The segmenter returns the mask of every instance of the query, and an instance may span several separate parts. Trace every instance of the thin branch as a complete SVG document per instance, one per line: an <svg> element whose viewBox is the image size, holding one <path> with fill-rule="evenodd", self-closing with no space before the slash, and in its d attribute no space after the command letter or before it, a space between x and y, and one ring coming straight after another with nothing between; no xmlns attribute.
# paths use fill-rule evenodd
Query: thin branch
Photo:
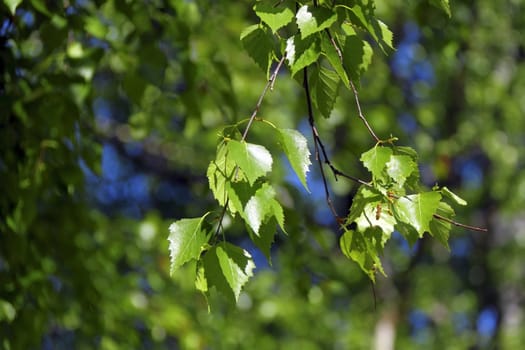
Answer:
<svg viewBox="0 0 525 350"><path fill-rule="evenodd" d="M363 121L367 129L376 142L380 142L380 140L377 136L368 122L362 111L359 99L358 92L352 80L349 79L350 86L354 96L358 113L359 118ZM335 40L328 29L325 29L331 43L335 49L340 60L342 65L344 65L343 59L342 52Z"/></svg>
<svg viewBox="0 0 525 350"><path fill-rule="evenodd" d="M358 95L358 92L352 80L349 80L350 86L352 91L354 95L359 117L363 122L371 135L377 142L382 142L377 136L368 122L362 111ZM460 223L442 216L438 214L433 214L436 219L444 221L456 226L464 228L469 230L481 232L487 232L487 229L468 225ZM333 171L335 176L339 175L359 183L366 186L371 186L370 184L364 181L354 177L345 174L341 172L331 164L327 157L324 151L324 147L322 147L325 158L325 163L327 163ZM334 38L330 33L329 29L325 29L331 43L335 49L340 60L343 64L343 57L342 52Z"/></svg>
<svg viewBox="0 0 525 350"><path fill-rule="evenodd" d="M308 112L309 122L314 140L315 155L317 160L318 161L324 187L326 201L333 215L339 224L342 220L338 215L334 205L331 199L326 178L324 171L322 162L321 158L319 154L319 149L320 147L326 164L328 158L323 144L321 140L315 124L312 103L309 86L308 79L308 75L307 68L304 68L303 73L303 84L306 96Z"/></svg>
<svg viewBox="0 0 525 350"><path fill-rule="evenodd" d="M245 141L247 137L249 131L256 117L261 106L268 89L273 90L274 85L279 71L285 59L284 55L277 65L267 82L257 102L254 110L248 121L247 125L242 135L241 141ZM222 229L222 223L228 207L230 198L227 197L223 208L219 217L218 223L216 231L216 237ZM234 173L233 177L234 181L237 177L239 172L239 167L237 166Z"/></svg>
<svg viewBox="0 0 525 350"><path fill-rule="evenodd" d="M367 120L363 114L361 108L357 90L355 87L354 83L350 80L349 79L350 85L354 95L359 117L363 122L371 135L375 140L376 142L380 142L380 140L375 133L369 124Z"/></svg>
<svg viewBox="0 0 525 350"><path fill-rule="evenodd" d="M441 220L449 223L456 226L467 229L468 230L480 232L488 232L488 229L464 224L455 221L448 218L442 216L438 214L434 214L433 217L439 220Z"/></svg>
<svg viewBox="0 0 525 350"><path fill-rule="evenodd" d="M252 124L255 119L257 115L263 100L268 90L269 89L273 90L275 80L280 69L286 57L283 56L276 67L274 71L270 77L261 94L254 109L242 136L241 141L245 141Z"/></svg>

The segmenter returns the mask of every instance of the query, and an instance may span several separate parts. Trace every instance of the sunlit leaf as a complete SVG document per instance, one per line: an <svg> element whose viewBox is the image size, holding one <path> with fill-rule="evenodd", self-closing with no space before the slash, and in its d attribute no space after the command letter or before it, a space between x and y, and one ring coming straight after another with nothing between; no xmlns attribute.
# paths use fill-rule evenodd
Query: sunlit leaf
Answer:
<svg viewBox="0 0 525 350"><path fill-rule="evenodd" d="M243 171L248 181L251 185L260 177L271 171L273 159L270 153L264 146L234 140L230 140L227 144L231 159Z"/></svg>
<svg viewBox="0 0 525 350"><path fill-rule="evenodd" d="M403 186L407 178L417 169L417 165L410 156L402 155L392 155L386 165L387 172L390 177L401 187Z"/></svg>
<svg viewBox="0 0 525 350"><path fill-rule="evenodd" d="M290 67L292 76L302 69L317 61L318 58L321 53L320 42L319 37L315 35L310 36L304 40L298 35L291 37L286 41L286 49L285 47L286 58Z"/></svg>
<svg viewBox="0 0 525 350"><path fill-rule="evenodd" d="M467 203L465 200L454 193L449 189L447 187L444 187L441 189L441 193L446 197L451 199L456 203L463 206L467 205Z"/></svg>
<svg viewBox="0 0 525 350"><path fill-rule="evenodd" d="M439 192L434 191L430 192L426 192L402 197L397 200L394 205L396 215L400 221L402 221L413 226L421 237L423 236L424 232L429 232L429 224L435 214L441 200L441 196Z"/></svg>
<svg viewBox="0 0 525 350"><path fill-rule="evenodd" d="M383 177L382 173L384 170L387 162L389 161L392 154L392 150L388 147L376 146L368 151L362 154L360 159L365 167L370 171L375 179L378 179Z"/></svg>
<svg viewBox="0 0 525 350"><path fill-rule="evenodd" d="M228 196L226 184L230 181L233 176L235 169L235 163L228 158L228 152L227 147L223 144L218 146L216 159L209 164L207 171L207 175L209 183L209 187L213 193L214 197L222 207L226 202L227 196ZM237 174L237 179L243 177L239 174Z"/></svg>
<svg viewBox="0 0 525 350"><path fill-rule="evenodd" d="M296 18L296 22L300 30L302 39L304 39L312 34L319 32L331 26L337 19L336 13L324 7L309 7L308 5L304 5L297 11Z"/></svg>
<svg viewBox="0 0 525 350"><path fill-rule="evenodd" d="M203 263L203 267L206 283L199 281L199 285L207 288L208 292L211 287L215 287L220 293L227 297L230 302L234 303L238 300L242 287L249 279L252 276L255 265L250 254L246 251L234 245L225 242L213 247L207 251L202 259ZM199 279L203 278L198 275Z"/></svg>
<svg viewBox="0 0 525 350"><path fill-rule="evenodd" d="M361 216L365 210L366 207L371 204L380 202L383 198L380 192L373 188L368 186L361 185L358 190L352 201L350 212L347 218L347 225L351 224Z"/></svg>
<svg viewBox="0 0 525 350"><path fill-rule="evenodd" d="M4 4L8 7L10 11L13 16L15 15L16 9L18 6L22 1L23 0L4 0Z"/></svg>
<svg viewBox="0 0 525 350"><path fill-rule="evenodd" d="M266 2L258 2L254 7L255 12L260 19L269 26L274 33L279 29L286 25L292 21L294 16L294 12L291 8L283 6L276 6L274 1L270 2L268 1Z"/></svg>
<svg viewBox="0 0 525 350"><path fill-rule="evenodd" d="M247 223L257 236L259 233L259 229L264 220L268 217L274 216L281 227L284 225L284 216L282 208L279 203L275 199L275 189L266 183L261 186L261 187L249 200L244 209L244 217Z"/></svg>
<svg viewBox="0 0 525 350"><path fill-rule="evenodd" d="M381 230L378 228L371 228L363 232L348 230L344 232L340 239L340 248L344 255L357 263L360 267L369 277L374 282L376 272L380 272L385 275L379 256L382 252L381 237Z"/></svg>
<svg viewBox="0 0 525 350"><path fill-rule="evenodd" d="M389 238L394 230L394 226L397 222L393 214L389 212L388 204L380 201L376 201L374 202L370 202L365 205L361 214L355 221L359 230L363 231L371 227L378 227L382 230L383 234L381 243L384 244Z"/></svg>
<svg viewBox="0 0 525 350"><path fill-rule="evenodd" d="M299 131L292 129L278 129L280 144L291 165L304 187L308 190L306 178L309 167L311 165L310 156L310 151L308 147L307 140Z"/></svg>
<svg viewBox="0 0 525 350"><path fill-rule="evenodd" d="M172 274L176 269L192 259L198 259L202 251L203 245L208 242L209 237L209 233L203 226L203 222L207 214L200 218L186 219L178 220L170 225L169 229L170 233L168 238L171 262L170 270Z"/></svg>

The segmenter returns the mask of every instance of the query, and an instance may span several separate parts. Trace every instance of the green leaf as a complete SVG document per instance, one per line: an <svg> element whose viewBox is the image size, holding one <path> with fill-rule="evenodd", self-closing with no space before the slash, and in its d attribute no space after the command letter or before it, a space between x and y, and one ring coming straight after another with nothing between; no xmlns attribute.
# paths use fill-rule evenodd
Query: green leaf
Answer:
<svg viewBox="0 0 525 350"><path fill-rule="evenodd" d="M382 244L384 245L391 235L394 230L394 226L397 222L394 216L389 211L388 204L380 201L376 201L374 202L369 202L365 205L361 214L355 221L359 230L364 232L367 228L378 227L382 230Z"/></svg>
<svg viewBox="0 0 525 350"><path fill-rule="evenodd" d="M297 175L304 187L308 190L307 181L306 182L307 173L311 164L310 157L310 151L308 147L307 140L299 131L292 129L278 129L280 144L293 169Z"/></svg>
<svg viewBox="0 0 525 350"><path fill-rule="evenodd" d="M231 159L233 161L238 165L245 175L249 183L253 186L254 182L260 177L271 171L273 159L270 153L264 146L234 140L230 140L227 144Z"/></svg>
<svg viewBox="0 0 525 350"><path fill-rule="evenodd" d="M375 282L375 274L378 271L385 275L379 256L382 252L381 239L381 230L378 228L371 228L362 233L358 231L350 230L346 230L340 239L340 248L344 255L357 263L364 272L368 275L371 280Z"/></svg>
<svg viewBox="0 0 525 350"><path fill-rule="evenodd" d="M171 262L170 273L173 273L176 269L192 259L199 259L203 245L207 243L209 238L209 231L203 228L203 222L207 214L200 218L182 219L171 224L169 228L170 233L168 238Z"/></svg>
<svg viewBox="0 0 525 350"><path fill-rule="evenodd" d="M430 234L438 240L442 244L448 249L450 250L448 243L451 226L449 222L442 220L433 217L429 225L430 229ZM436 213L448 219L452 219L455 214L453 209L446 203L440 202L438 207Z"/></svg>
<svg viewBox="0 0 525 350"><path fill-rule="evenodd" d="M264 28L258 25L252 25L244 30L241 34L240 38L243 46L249 55L255 62L266 74L269 78L270 67L275 53L272 34L270 33Z"/></svg>
<svg viewBox="0 0 525 350"><path fill-rule="evenodd" d="M408 156L415 162L417 163L418 158L418 154L417 153L413 148L405 146L395 146L394 149L395 154L407 155Z"/></svg>
<svg viewBox="0 0 525 350"><path fill-rule="evenodd" d="M265 182L258 191L249 200L244 209L244 217L247 223L257 236L259 233L259 229L264 220L269 217L275 217L280 226L284 227L284 216L282 207L275 199L275 189Z"/></svg>
<svg viewBox="0 0 525 350"><path fill-rule="evenodd" d="M235 164L228 156L228 150L224 143L223 143L218 146L216 160L211 162L210 163L207 170L207 175L209 183L209 186L215 198L221 206L225 205L228 194L228 190L227 183L230 182L235 170ZM242 174L238 173L237 175L237 179L243 178Z"/></svg>
<svg viewBox="0 0 525 350"><path fill-rule="evenodd" d="M340 57L336 49L330 40L327 36L323 36L321 42L321 46L322 52L326 57L331 65L334 69L337 74L346 87L348 88L350 87L349 80L348 76L343 66L342 57L342 51Z"/></svg>
<svg viewBox="0 0 525 350"><path fill-rule="evenodd" d="M352 7L344 5L338 5L336 6L347 10L346 12L352 23L363 28L370 33L373 38L379 45L383 52L387 53L393 49L393 34L386 24L379 20L377 18L374 13L374 6L373 2L369 2L366 4L359 4Z"/></svg>
<svg viewBox="0 0 525 350"><path fill-rule="evenodd" d="M348 215L346 224L349 225L351 224L361 216L367 206L372 203L376 203L381 201L382 197L381 193L374 188L365 185L361 185L358 190L352 201L349 215Z"/></svg>
<svg viewBox="0 0 525 350"><path fill-rule="evenodd" d="M429 0L430 3L438 8L442 9L448 16L449 17L451 17L451 12L450 5L448 0Z"/></svg>
<svg viewBox="0 0 525 350"><path fill-rule="evenodd" d="M387 174L402 188L406 180L413 172L417 170L417 165L410 156L402 155L391 155L390 159L386 165Z"/></svg>
<svg viewBox="0 0 525 350"><path fill-rule="evenodd" d="M463 199L454 193L449 189L447 187L443 187L441 190L441 193L446 197L451 199L456 203L463 206L467 205L467 202Z"/></svg>
<svg viewBox="0 0 525 350"><path fill-rule="evenodd" d="M320 45L320 41L317 35L309 37L303 40L298 35L291 37L286 41L286 47L285 49L286 57L293 77L297 72L315 62L316 62L321 52Z"/></svg>
<svg viewBox="0 0 525 350"><path fill-rule="evenodd" d="M8 7L12 15L14 16L16 12L16 9L18 6L22 1L23 0L4 0L4 4Z"/></svg>
<svg viewBox="0 0 525 350"><path fill-rule="evenodd" d="M373 51L370 45L367 41L360 39L355 33L347 35L344 46L343 57L344 66L351 79L358 82L361 76L361 74L365 72L370 64L372 59ZM350 28L353 32L353 28Z"/></svg>
<svg viewBox="0 0 525 350"><path fill-rule="evenodd" d="M404 222L398 221L395 226L396 230L405 238L411 247L418 241L420 237L419 234L413 226Z"/></svg>
<svg viewBox="0 0 525 350"><path fill-rule="evenodd" d="M253 186L251 186L245 181L238 181L236 182L227 182L225 186L226 186L226 191L229 198L229 205L230 213L233 215L238 212L239 212L242 217L244 217L244 208L249 199L255 194L258 188L257 183Z"/></svg>
<svg viewBox="0 0 525 350"><path fill-rule="evenodd" d="M394 212L399 220L411 225L415 228L421 238L425 232L429 232L429 224L435 214L441 200L441 196L439 192L433 191L431 192L427 192L401 197L394 204Z"/></svg>
<svg viewBox="0 0 525 350"><path fill-rule="evenodd" d="M234 303L238 300L242 287L249 279L252 276L255 265L250 254L246 251L234 245L225 242L211 248L204 256L202 260L204 273L198 271L198 285L209 293L210 288L214 287L222 294L227 297L230 302ZM207 281L202 281L202 274Z"/></svg>
<svg viewBox="0 0 525 350"><path fill-rule="evenodd" d="M293 20L294 16L294 12L290 7L276 6L273 4L276 2L258 2L254 7L255 12L258 17L265 23L269 26L274 33L279 29L288 24Z"/></svg>
<svg viewBox="0 0 525 350"><path fill-rule="evenodd" d="M254 243L258 247L265 256L271 264L271 247L274 241L274 238L277 232L277 222L274 216L267 220L267 221L262 223L261 227L259 229L259 233L257 236L252 230L248 230L250 237Z"/></svg>
<svg viewBox="0 0 525 350"><path fill-rule="evenodd" d="M337 73L322 66L320 69L310 69L311 85L311 95L313 103L325 118L329 118L338 94L340 83L339 77Z"/></svg>
<svg viewBox="0 0 525 350"><path fill-rule="evenodd" d="M362 154L360 159L365 167L372 173L374 179L379 179L383 177L383 172L385 168L387 162L389 161L392 154L392 149L388 147L384 147L377 145L368 151Z"/></svg>
<svg viewBox="0 0 525 350"><path fill-rule="evenodd" d="M302 39L304 39L313 34L321 31L325 29L330 27L337 19L336 13L324 7L308 7L308 5L304 5L297 11L296 18L296 22L300 30Z"/></svg>

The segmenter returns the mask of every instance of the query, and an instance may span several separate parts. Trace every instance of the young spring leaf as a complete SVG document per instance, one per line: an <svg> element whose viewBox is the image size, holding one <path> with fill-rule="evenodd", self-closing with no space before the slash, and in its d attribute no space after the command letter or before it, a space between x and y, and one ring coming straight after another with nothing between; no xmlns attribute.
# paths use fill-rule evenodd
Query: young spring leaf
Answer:
<svg viewBox="0 0 525 350"><path fill-rule="evenodd" d="M234 215L235 213L239 212L242 217L244 214L244 208L249 199L253 196L258 189L257 182L254 186L250 186L246 181L238 181L234 182L227 182L225 186L226 190L229 200L229 206L230 214Z"/></svg>
<svg viewBox="0 0 525 350"><path fill-rule="evenodd" d="M302 39L304 39L313 34L321 31L325 29L330 27L337 19L336 13L332 11L327 8L323 7L309 7L308 5L304 5L297 11L296 18L296 22L300 30Z"/></svg>
<svg viewBox="0 0 525 350"><path fill-rule="evenodd" d="M325 118L329 118L338 94L340 83L339 77L337 73L324 67L316 68L314 69L310 69L311 95L313 103Z"/></svg>
<svg viewBox="0 0 525 350"><path fill-rule="evenodd" d="M350 225L361 216L367 206L371 204L372 205L381 201L383 197L379 191L372 187L361 185L358 190L352 201L349 216L348 214L346 225Z"/></svg>
<svg viewBox="0 0 525 350"><path fill-rule="evenodd" d="M244 173L249 183L253 186L254 182L260 177L271 171L273 161L270 153L264 146L234 140L230 140L227 145L231 159Z"/></svg>
<svg viewBox="0 0 525 350"><path fill-rule="evenodd" d="M406 155L392 155L389 160L386 164L387 174L400 186L398 187L403 187L406 180L413 172L417 170L417 164L413 161L411 157Z"/></svg>
<svg viewBox="0 0 525 350"><path fill-rule="evenodd" d="M322 53L327 57L328 61L335 71L343 83L347 88L350 88L350 82L347 74L343 66L342 57L340 57L336 49L331 41L328 36L323 36L321 40L321 45Z"/></svg>
<svg viewBox="0 0 525 350"><path fill-rule="evenodd" d="M447 187L444 187L441 189L441 193L446 197L451 199L456 203L463 206L467 205L467 203L465 200L454 193L449 189Z"/></svg>
<svg viewBox="0 0 525 350"><path fill-rule="evenodd" d="M448 243L449 236L451 228L451 224L449 222L442 220L433 217L429 225L430 229L430 234L438 240L442 244L448 249L450 250ZM454 210L446 203L440 202L436 212L438 214L445 218L450 219L455 215Z"/></svg>
<svg viewBox="0 0 525 350"><path fill-rule="evenodd" d="M279 29L286 25L292 21L294 16L294 12L291 8L284 6L275 6L275 1L268 1L262 2L262 1L257 3L254 7L255 12L258 17L265 23L269 26L273 33L274 33Z"/></svg>
<svg viewBox="0 0 525 350"><path fill-rule="evenodd" d="M297 72L315 62L316 62L321 52L319 36L313 35L303 40L299 35L296 35L287 39L285 51L287 60L291 71L291 75L294 76Z"/></svg>
<svg viewBox="0 0 525 350"><path fill-rule="evenodd" d="M348 25L344 25L343 28L347 28L346 30L347 34L344 46L343 57L344 66L351 79L358 83L361 76L361 74L365 72L370 64L372 59L373 51L369 43L356 35L354 29Z"/></svg>
<svg viewBox="0 0 525 350"><path fill-rule="evenodd" d="M425 232L429 232L430 229L429 224L437 210L441 199L441 194L435 191L431 191L402 197L394 202L394 212L396 215L397 219L413 226L421 238Z"/></svg>
<svg viewBox="0 0 525 350"><path fill-rule="evenodd" d="M380 201L375 202L371 202L366 204L361 215L355 220L359 231L364 232L367 228L374 227L379 227L382 231L382 241L383 246L390 237L394 229L396 222L395 217L389 212L388 207L388 203L383 203Z"/></svg>
<svg viewBox="0 0 525 350"><path fill-rule="evenodd" d="M264 28L259 25L252 25L244 30L241 34L240 38L243 46L248 54L266 74L268 79L272 60L275 54L272 34L270 33Z"/></svg>
<svg viewBox="0 0 525 350"><path fill-rule="evenodd" d="M449 0L429 0L431 4L443 10L448 16L449 17L451 17L451 11L450 7Z"/></svg>
<svg viewBox="0 0 525 350"><path fill-rule="evenodd" d="M168 238L171 262L170 273L173 273L176 269L192 259L198 259L202 251L203 245L208 242L210 232L203 227L204 218L209 214L207 214L200 218L185 219L178 220L170 225L169 229L170 233Z"/></svg>
<svg viewBox="0 0 525 350"><path fill-rule="evenodd" d="M337 7L345 9L346 14L351 22L355 25L365 29L379 45L383 52L387 53L393 50L393 34L386 24L375 17L374 12L374 6L372 2L367 3L369 4L359 4L352 7L345 5L337 5Z"/></svg>
<svg viewBox="0 0 525 350"><path fill-rule="evenodd" d="M274 238L277 232L277 222L275 217L270 217L267 221L263 222L259 230L259 234L257 235L250 230L248 230L250 237L253 242L257 247L265 256L271 264L271 247L274 241Z"/></svg>
<svg viewBox="0 0 525 350"><path fill-rule="evenodd" d="M267 217L275 217L280 226L284 227L284 217L283 210L279 202L275 200L275 189L265 182L250 199L244 209L244 219L257 236L259 233L259 229Z"/></svg>
<svg viewBox="0 0 525 350"><path fill-rule="evenodd" d="M308 190L306 178L309 167L311 165L310 156L310 151L308 147L307 140L300 132L294 129L278 129L280 144L292 167L304 187Z"/></svg>
<svg viewBox="0 0 525 350"><path fill-rule="evenodd" d="M357 263L360 267L369 277L375 283L375 274L378 271L385 275L379 256L382 252L381 234L381 229L376 227L374 228L370 228L363 232L348 230L344 232L340 239L340 248L344 255Z"/></svg>
<svg viewBox="0 0 525 350"><path fill-rule="evenodd" d="M383 171L392 154L392 149L388 147L384 147L377 145L366 152L362 154L360 159L365 167L372 173L374 179L379 179L383 178Z"/></svg>
<svg viewBox="0 0 525 350"><path fill-rule="evenodd" d="M250 254L246 251L229 243L224 242L208 250L202 259L202 270L204 271L197 274L199 284L205 291L209 292L210 288L214 287L232 303L235 303L238 299L243 285L253 276L253 272L255 265ZM206 280L204 283L202 274Z"/></svg>
<svg viewBox="0 0 525 350"><path fill-rule="evenodd" d="M209 186L215 198L222 207L226 203L226 199L228 195L228 191L227 185L231 180L235 171L235 163L229 159L227 147L223 143L218 146L216 160L211 162L210 163L207 170L207 175L209 183ZM243 178L242 173L237 173L237 179Z"/></svg>

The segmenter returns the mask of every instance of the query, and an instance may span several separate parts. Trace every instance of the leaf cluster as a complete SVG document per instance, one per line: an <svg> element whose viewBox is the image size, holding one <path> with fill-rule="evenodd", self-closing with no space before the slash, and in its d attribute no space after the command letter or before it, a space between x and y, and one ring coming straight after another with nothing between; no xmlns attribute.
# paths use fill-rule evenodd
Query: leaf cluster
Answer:
<svg viewBox="0 0 525 350"><path fill-rule="evenodd" d="M247 136L256 116L267 89L272 88L280 68L285 63L290 75L304 87L317 158L320 164L328 203L343 232L339 242L343 254L355 261L374 282L376 272L384 273L380 258L384 247L394 231L398 231L412 244L428 232L447 247L454 211L443 199L451 199L458 204L465 204L462 200L446 188L435 188L431 191L424 191L420 186L417 154L413 149L393 145L394 138L383 141L376 136L361 111L357 91L361 77L371 64L374 46L386 55L393 51L393 35L388 26L376 17L374 1L307 1L303 2L263 0L256 3L253 9L260 22L245 29L240 36L241 43L249 56L267 75L268 83L243 133L236 126L226 128L217 149L216 158L209 165L207 173L211 193L223 210L212 224L206 221L208 214L200 218L178 220L170 228L170 247L172 270L191 260L197 260L196 287L208 296L213 288L233 302L237 301L242 287L252 275L254 264L249 252L228 242L225 234L224 217L244 222L246 232L255 245L271 260L270 249L278 227L285 232L285 216L274 185L267 176L272 170L275 157L264 145L247 142ZM360 117L377 143L372 149L363 153L360 160L373 176L369 183L346 175L331 164L315 126L314 111L329 119L341 86L354 93ZM296 130L278 128L272 124L281 148L304 187L307 188L306 176L311 160L306 138ZM346 218L339 218L329 199L326 179L322 168L321 155L336 176L340 174L361 184Z"/></svg>

